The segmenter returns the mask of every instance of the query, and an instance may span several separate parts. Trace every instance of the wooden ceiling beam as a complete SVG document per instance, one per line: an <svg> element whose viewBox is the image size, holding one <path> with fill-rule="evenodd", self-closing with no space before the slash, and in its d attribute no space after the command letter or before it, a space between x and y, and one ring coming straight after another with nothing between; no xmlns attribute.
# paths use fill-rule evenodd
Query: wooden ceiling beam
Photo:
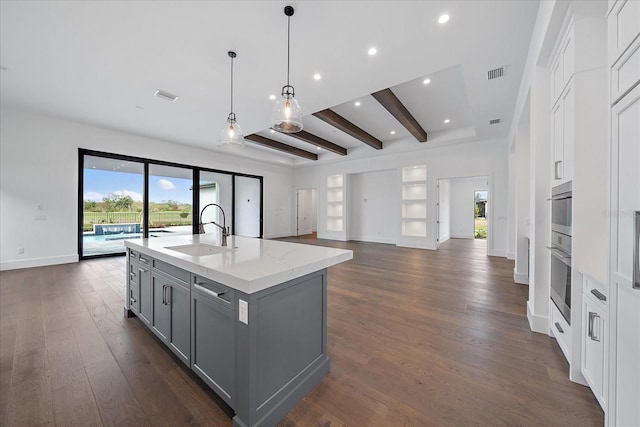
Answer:
<svg viewBox="0 0 640 427"><path fill-rule="evenodd" d="M389 88L371 94L385 109L386 109L420 142L427 142L427 133L416 120L402 103Z"/></svg>
<svg viewBox="0 0 640 427"><path fill-rule="evenodd" d="M317 154L313 153L282 143L278 141L255 134L251 134L245 137L245 139L264 146L280 151L297 156L316 161L318 158Z"/></svg>
<svg viewBox="0 0 640 427"><path fill-rule="evenodd" d="M313 115L334 127L361 141L375 149L383 149L383 143L379 140L354 124L330 109L326 109L315 113Z"/></svg>
<svg viewBox="0 0 640 427"><path fill-rule="evenodd" d="M340 155L345 156L347 155L347 149L315 135L303 130L295 133L285 134L287 135L322 148Z"/></svg>

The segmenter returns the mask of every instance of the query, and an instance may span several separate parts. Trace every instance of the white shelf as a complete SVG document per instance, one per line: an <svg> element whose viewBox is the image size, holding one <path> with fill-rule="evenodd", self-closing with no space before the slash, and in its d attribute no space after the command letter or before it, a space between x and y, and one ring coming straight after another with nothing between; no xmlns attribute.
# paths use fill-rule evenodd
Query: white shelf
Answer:
<svg viewBox="0 0 640 427"><path fill-rule="evenodd" d="M338 232L344 232L344 175L338 174L336 175L331 175L327 177L327 231Z"/></svg>
<svg viewBox="0 0 640 427"><path fill-rule="evenodd" d="M402 170L402 195L401 218L401 235L409 237L426 237L427 217L427 207L426 203L427 199L427 172L426 165L404 167Z"/></svg>

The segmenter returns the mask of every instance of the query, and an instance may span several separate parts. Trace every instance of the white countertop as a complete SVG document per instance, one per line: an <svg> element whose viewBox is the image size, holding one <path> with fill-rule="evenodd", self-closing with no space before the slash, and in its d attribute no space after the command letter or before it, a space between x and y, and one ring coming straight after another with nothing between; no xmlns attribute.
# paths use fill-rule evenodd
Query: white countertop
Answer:
<svg viewBox="0 0 640 427"><path fill-rule="evenodd" d="M349 250L253 238L234 236L228 237L228 248L237 248L230 252L219 253L202 256L189 255L166 248L172 246L195 244L221 245L218 233L196 235L186 235L140 239L125 240L125 246L198 275L223 284L240 291L250 294L307 274L353 259L353 252Z"/></svg>

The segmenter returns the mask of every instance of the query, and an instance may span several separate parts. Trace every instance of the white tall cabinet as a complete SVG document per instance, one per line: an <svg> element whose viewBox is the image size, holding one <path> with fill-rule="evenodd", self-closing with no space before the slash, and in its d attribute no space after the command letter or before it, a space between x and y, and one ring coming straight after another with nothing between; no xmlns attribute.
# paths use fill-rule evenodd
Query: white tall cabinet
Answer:
<svg viewBox="0 0 640 427"><path fill-rule="evenodd" d="M608 26L608 44L611 89L610 94L611 107L610 114L611 131L610 228L610 247L609 268L610 292L609 321L609 387L608 424L612 426L640 426L640 290L633 287L633 270L640 260L634 258L634 244L639 245L637 231L634 227L635 212L640 210L640 85L640 55L638 47L640 42L640 1L634 0L609 1Z"/></svg>

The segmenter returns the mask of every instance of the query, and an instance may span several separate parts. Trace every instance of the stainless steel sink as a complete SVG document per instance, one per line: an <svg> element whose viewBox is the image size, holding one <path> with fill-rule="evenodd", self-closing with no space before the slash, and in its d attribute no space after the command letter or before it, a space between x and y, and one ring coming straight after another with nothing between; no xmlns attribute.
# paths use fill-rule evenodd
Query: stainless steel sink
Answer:
<svg viewBox="0 0 640 427"><path fill-rule="evenodd" d="M232 252L236 249L234 248L225 247L206 244L196 243L192 244L164 247L167 249L178 252L188 255L193 256L204 256L218 254L223 253Z"/></svg>

